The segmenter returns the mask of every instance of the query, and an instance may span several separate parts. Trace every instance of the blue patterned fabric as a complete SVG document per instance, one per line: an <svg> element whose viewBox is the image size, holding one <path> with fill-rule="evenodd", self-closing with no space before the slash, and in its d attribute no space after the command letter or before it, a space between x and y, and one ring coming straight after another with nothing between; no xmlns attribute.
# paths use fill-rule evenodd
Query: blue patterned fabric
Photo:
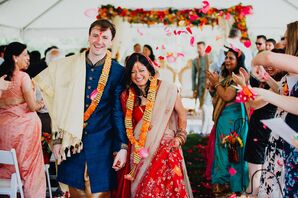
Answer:
<svg viewBox="0 0 298 198"><path fill-rule="evenodd" d="M284 193L284 197L289 198L298 198L298 150L286 142L284 143L285 159L285 182ZM290 113L288 113L286 117L285 121L293 130L297 132L298 130L298 116ZM298 81L294 86L290 94L290 96L298 97Z"/></svg>
<svg viewBox="0 0 298 198"><path fill-rule="evenodd" d="M84 176L85 165L87 164L88 169L88 174L90 178L90 184L92 193L109 191L116 186L116 174L112 167L113 159L112 152L120 150L120 149L122 143L127 144L127 139L124 124L124 118L120 102L120 94L124 88L122 82L124 71L124 67L123 67L113 60L109 77L100 102L88 121L87 127L83 131L83 150L78 154L73 155L58 166L58 181L79 189L85 189ZM97 87L98 82L103 66L101 65L96 67L86 64L86 77L85 100L85 112L91 102L90 95Z"/></svg>

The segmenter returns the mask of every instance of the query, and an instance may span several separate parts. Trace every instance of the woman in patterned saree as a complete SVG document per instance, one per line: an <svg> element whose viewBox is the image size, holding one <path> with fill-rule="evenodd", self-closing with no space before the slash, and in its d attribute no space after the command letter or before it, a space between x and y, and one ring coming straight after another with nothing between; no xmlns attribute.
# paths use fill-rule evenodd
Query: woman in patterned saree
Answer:
<svg viewBox="0 0 298 198"><path fill-rule="evenodd" d="M121 95L122 106L125 113L125 120L127 135L130 141L128 158L126 168L123 170L124 180L119 184L123 186L118 187L118 192L125 190L127 196L122 193L122 197L192 197L192 194L185 166L181 148L180 146L185 143L186 137L186 113L184 109L177 89L175 85L159 80L157 78L156 72L150 59L139 53L134 53L128 59L126 63L126 75L125 77L127 88Z"/></svg>
<svg viewBox="0 0 298 198"><path fill-rule="evenodd" d="M0 76L7 75L5 79L11 81L11 86L7 90L3 91L0 100L0 150L6 150L15 149L18 161L21 177L23 181L24 194L26 198L45 197L45 176L42 150L40 141L41 137L41 123L35 111L43 107L44 105L42 101L38 103L35 101L33 88L29 75L21 71L22 70L26 69L29 63L29 56L25 45L14 41L7 46L4 56L5 61L0 68ZM12 166L0 166L0 178L9 178L14 171Z"/></svg>
<svg viewBox="0 0 298 198"><path fill-rule="evenodd" d="M247 164L244 160L244 148L246 140L248 125L248 120L244 104L235 102L236 94L236 90L233 86L232 73L239 74L240 68L244 69L244 62L245 56L239 49L227 48L229 49L226 55L225 62L223 63L221 75L222 75L223 79L219 79L219 75L215 73L207 72L207 77L210 82L210 91L213 96L214 108L213 119L215 124L210 136L209 144L211 141L213 146L209 147L211 154L210 152L209 158L211 156L210 160L208 159L209 163L212 162L211 177L213 187L213 191L216 196L220 196L231 191L240 194L246 189L248 182L248 173ZM235 132L233 136L241 137L240 138L239 142L228 142L231 132Z"/></svg>
<svg viewBox="0 0 298 198"><path fill-rule="evenodd" d="M264 101L272 103L278 107L275 117L279 117L285 120L285 121L293 130L298 131L298 126L297 105L296 97L298 99L298 65L297 60L294 56L298 57L298 20L287 25L287 30L285 34L286 42L286 55L282 55L269 52L263 52L256 56L253 61L253 71L255 76L257 76L260 81L264 81L263 77L264 75L259 71L264 71L260 65L267 65L279 68L289 72L279 83L279 95L278 95L266 90L254 88L257 93ZM268 147L265 154L266 156L264 167L266 171L262 171L260 190L258 197L297 197L298 193L298 151L291 145L286 142L276 134L270 136Z"/></svg>

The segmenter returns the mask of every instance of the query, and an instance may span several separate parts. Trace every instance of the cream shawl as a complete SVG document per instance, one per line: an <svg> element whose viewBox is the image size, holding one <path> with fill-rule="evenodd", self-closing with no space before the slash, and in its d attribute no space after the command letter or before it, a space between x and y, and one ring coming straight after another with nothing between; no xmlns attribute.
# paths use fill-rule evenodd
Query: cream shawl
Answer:
<svg viewBox="0 0 298 198"><path fill-rule="evenodd" d="M131 185L131 193L133 198L137 188L147 170L150 165L150 163L155 155L162 139L163 138L174 138L177 127L178 120L177 119L177 115L174 109L174 107L178 92L177 88L174 84L170 84L162 80L160 86L158 90L152 114L151 125L151 130L147 133L147 137L145 147L149 149L149 156L141 161L140 164L141 165L135 178ZM186 188L188 192L188 197L193 197L189 181L186 170L185 164L183 163L184 180L186 184ZM137 138L139 137L140 131L142 124L142 119L135 127L134 133ZM182 154L182 150L180 149L180 150Z"/></svg>
<svg viewBox="0 0 298 198"><path fill-rule="evenodd" d="M84 103L85 83L85 77L86 73L85 69L86 61L84 52L80 54L65 58L61 60L53 62L43 71L37 76L33 80L41 89L45 103L48 108L52 123L52 129L53 139L62 138L62 151L73 145L75 149L74 152L79 152L82 148L82 144L81 140L83 127ZM62 152L62 159L66 159L64 152ZM70 149L69 153L66 155L70 156Z"/></svg>

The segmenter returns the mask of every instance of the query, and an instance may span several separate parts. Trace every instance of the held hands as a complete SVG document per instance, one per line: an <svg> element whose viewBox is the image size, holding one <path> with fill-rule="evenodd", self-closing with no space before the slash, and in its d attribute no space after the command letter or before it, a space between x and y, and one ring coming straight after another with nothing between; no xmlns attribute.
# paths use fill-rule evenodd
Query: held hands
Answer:
<svg viewBox="0 0 298 198"><path fill-rule="evenodd" d="M127 157L127 151L126 149L122 149L116 154L116 158L115 156L114 161L112 167L115 171L118 171L125 166L126 161Z"/></svg>
<svg viewBox="0 0 298 198"><path fill-rule="evenodd" d="M10 81L6 81L5 79L7 75L3 75L0 79L0 90L6 90L11 86L11 82Z"/></svg>

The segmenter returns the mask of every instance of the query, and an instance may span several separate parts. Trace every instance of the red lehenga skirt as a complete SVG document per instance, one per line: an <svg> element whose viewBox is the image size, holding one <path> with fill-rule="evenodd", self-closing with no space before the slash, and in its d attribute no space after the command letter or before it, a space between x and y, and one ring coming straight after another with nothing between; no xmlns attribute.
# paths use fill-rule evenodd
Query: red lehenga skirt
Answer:
<svg viewBox="0 0 298 198"><path fill-rule="evenodd" d="M182 163L183 163L183 159L180 148L172 148L169 142L163 141L158 149L156 154L152 160L151 165L148 169L142 180L137 188L135 198L160 197L165 197L172 198L177 197L182 198L187 197L186 187L184 180L183 168Z"/></svg>

